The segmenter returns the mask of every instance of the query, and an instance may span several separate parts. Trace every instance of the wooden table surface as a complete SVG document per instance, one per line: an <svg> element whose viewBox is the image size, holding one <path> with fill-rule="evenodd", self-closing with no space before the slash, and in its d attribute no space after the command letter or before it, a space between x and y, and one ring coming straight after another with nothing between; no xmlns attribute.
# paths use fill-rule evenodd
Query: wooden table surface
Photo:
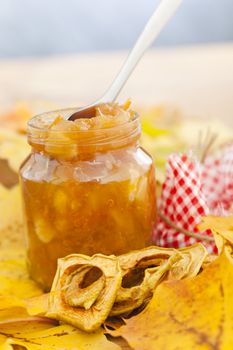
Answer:
<svg viewBox="0 0 233 350"><path fill-rule="evenodd" d="M123 99L130 97L138 103L150 104L167 103L178 105L189 114L201 116L205 118L224 118L233 124L233 43L229 44L176 48L154 49L146 53L127 84L119 98ZM105 90L116 74L127 54L126 52L104 52L100 53L63 56L56 56L43 58L0 60L0 109L6 108L19 100L37 102L39 111L59 106L77 105L97 99ZM39 101L48 101L47 105L41 105Z"/></svg>

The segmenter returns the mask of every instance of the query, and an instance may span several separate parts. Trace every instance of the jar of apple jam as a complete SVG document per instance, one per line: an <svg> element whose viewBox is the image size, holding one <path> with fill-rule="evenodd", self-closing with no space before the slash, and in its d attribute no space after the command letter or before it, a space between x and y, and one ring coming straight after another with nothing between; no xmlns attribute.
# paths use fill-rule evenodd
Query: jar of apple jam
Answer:
<svg viewBox="0 0 233 350"><path fill-rule="evenodd" d="M28 141L32 148L32 152L21 167L20 174L25 212L27 232L28 263L31 277L41 285L45 290L49 290L56 271L57 259L72 253L80 253L90 255L98 253L119 255L134 249L142 248L151 244L152 231L156 218L156 205L154 168L152 158L139 146L140 130L140 122L137 114L128 109L128 105L122 106L115 104L105 104L96 107L96 116L89 119L79 119L73 122L65 119L75 111L70 109L52 112L37 116L30 120L28 126Z"/></svg>

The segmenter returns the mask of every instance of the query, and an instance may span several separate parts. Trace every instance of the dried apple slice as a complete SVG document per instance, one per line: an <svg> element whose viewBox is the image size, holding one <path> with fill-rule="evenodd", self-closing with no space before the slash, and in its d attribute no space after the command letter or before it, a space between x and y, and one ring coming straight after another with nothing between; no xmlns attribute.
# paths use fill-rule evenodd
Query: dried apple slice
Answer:
<svg viewBox="0 0 233 350"><path fill-rule="evenodd" d="M181 255L174 249L154 247L150 247L142 250L134 251L130 253L119 256L119 260L122 273L122 284L117 293L116 300L110 313L110 316L114 316L130 312L142 305L145 301L147 299L152 296L153 292L157 285L170 269L174 263L181 259Z"/></svg>
<svg viewBox="0 0 233 350"><path fill-rule="evenodd" d="M150 298L151 298L155 289L169 270L170 270L173 264L180 259L181 259L181 255L177 252L170 257L167 261L163 262L161 266L152 267L144 268L144 277L142 283L139 285L126 288L125 289L124 284L118 291L115 302L109 316L114 316L124 314L130 312L139 307Z"/></svg>
<svg viewBox="0 0 233 350"><path fill-rule="evenodd" d="M181 248L177 251L182 255L182 259L175 263L170 270L168 275L168 279L178 280L189 277L193 277L197 275L199 272L208 254L206 248L200 243L195 244L195 245L183 248Z"/></svg>
<svg viewBox="0 0 233 350"><path fill-rule="evenodd" d="M111 311L110 315L114 316L130 312L142 305L147 300L151 297L155 289L162 279L181 279L187 277L192 277L197 275L208 253L203 245L199 243L190 247L184 248L178 250L165 248L151 247L138 251L123 255L119 257L120 264L122 271L122 283L121 287L118 291L115 302Z"/></svg>
<svg viewBox="0 0 233 350"><path fill-rule="evenodd" d="M192 277L196 276L199 272L202 266L202 265L208 254L207 250L206 249L201 243L198 243L191 246L184 248L179 249L179 251L183 256L183 254L188 253L190 254L190 262L189 267L187 273L182 277Z"/></svg>
<svg viewBox="0 0 233 350"><path fill-rule="evenodd" d="M121 271L118 259L114 256L105 256L101 254L97 254L91 257L78 254L74 254L58 260L58 266L56 275L52 287L49 299L49 306L47 314L48 317L60 320L86 331L90 332L98 329L108 316L116 298L117 291L122 283Z"/></svg>
<svg viewBox="0 0 233 350"><path fill-rule="evenodd" d="M132 268L146 266L144 267L154 266L158 266L163 262L167 260L170 256L177 252L177 250L172 248L164 248L153 246L139 250L135 250L129 253L119 256L120 266L122 270L123 275L127 274Z"/></svg>

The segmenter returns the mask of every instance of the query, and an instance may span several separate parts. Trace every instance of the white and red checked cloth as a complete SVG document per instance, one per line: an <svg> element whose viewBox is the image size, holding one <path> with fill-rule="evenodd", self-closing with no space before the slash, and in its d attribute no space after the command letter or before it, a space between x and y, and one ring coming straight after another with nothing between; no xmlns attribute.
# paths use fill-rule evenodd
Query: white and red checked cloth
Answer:
<svg viewBox="0 0 233 350"><path fill-rule="evenodd" d="M202 164L191 156L185 155L174 154L169 157L166 170L166 178L162 190L159 206L160 213L177 226L187 231L200 234L197 228L202 216L209 215L221 215L226 214L233 209L233 143L220 149L218 153L207 157L204 163ZM174 248L184 247L201 241L196 238L191 237L173 228L162 220L160 216L159 221L154 233L154 239L156 244L164 247L176 247ZM210 253L216 253L217 249L214 243L204 240L202 242L207 248ZM212 236L210 230L200 233L204 235Z"/></svg>

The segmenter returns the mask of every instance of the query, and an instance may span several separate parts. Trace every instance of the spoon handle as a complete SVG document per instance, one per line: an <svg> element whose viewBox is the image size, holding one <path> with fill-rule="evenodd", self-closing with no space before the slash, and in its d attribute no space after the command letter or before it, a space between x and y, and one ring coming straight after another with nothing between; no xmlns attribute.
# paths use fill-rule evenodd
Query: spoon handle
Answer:
<svg viewBox="0 0 233 350"><path fill-rule="evenodd" d="M158 36L169 20L175 12L183 0L161 0L159 5L153 14L148 21L144 29L139 37L130 53L122 67L120 71L109 88L104 95L100 100L103 103L115 100L118 96L123 87L137 64L140 59L153 42Z"/></svg>

